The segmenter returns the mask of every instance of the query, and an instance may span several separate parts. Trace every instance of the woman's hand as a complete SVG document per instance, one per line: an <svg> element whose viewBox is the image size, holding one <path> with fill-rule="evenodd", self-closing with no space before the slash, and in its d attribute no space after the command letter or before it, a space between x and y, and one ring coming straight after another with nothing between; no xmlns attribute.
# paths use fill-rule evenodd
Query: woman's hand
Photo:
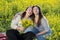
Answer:
<svg viewBox="0 0 60 40"><path fill-rule="evenodd" d="M37 34L35 35L38 36L44 34L49 30L42 30L44 31L40 32Z"/></svg>
<svg viewBox="0 0 60 40"><path fill-rule="evenodd" d="M17 30L24 31L26 29L24 27L20 26L21 27L17 27Z"/></svg>
<svg viewBox="0 0 60 40"><path fill-rule="evenodd" d="M39 33L35 35L37 36L41 35L39 34Z"/></svg>
<svg viewBox="0 0 60 40"><path fill-rule="evenodd" d="M20 26L20 30L23 31L25 30L25 28Z"/></svg>

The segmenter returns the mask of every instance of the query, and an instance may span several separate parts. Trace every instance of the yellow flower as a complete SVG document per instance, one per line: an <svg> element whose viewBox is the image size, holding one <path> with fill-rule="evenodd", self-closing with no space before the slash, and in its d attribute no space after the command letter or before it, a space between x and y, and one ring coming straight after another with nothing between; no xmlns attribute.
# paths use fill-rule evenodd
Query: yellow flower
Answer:
<svg viewBox="0 0 60 40"><path fill-rule="evenodd" d="M28 28L29 26L33 26L33 21L29 19L24 19L26 20L21 20L22 24L23 27Z"/></svg>
<svg viewBox="0 0 60 40"><path fill-rule="evenodd" d="M58 32L58 33L60 37L60 32Z"/></svg>
<svg viewBox="0 0 60 40"><path fill-rule="evenodd" d="M54 27L52 27L52 30L54 30Z"/></svg>

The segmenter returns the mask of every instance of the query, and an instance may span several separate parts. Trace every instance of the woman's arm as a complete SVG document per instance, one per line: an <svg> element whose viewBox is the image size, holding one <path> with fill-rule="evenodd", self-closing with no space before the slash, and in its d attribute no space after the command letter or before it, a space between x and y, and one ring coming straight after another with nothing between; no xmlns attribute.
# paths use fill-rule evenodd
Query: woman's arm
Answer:
<svg viewBox="0 0 60 40"><path fill-rule="evenodd" d="M47 30L43 30L43 31L37 34L36 35L36 36L44 34L48 31Z"/></svg>
<svg viewBox="0 0 60 40"><path fill-rule="evenodd" d="M21 32L24 28L25 27L18 26L19 20L20 22L20 14L16 14L13 19L11 23L11 28L14 29L21 30Z"/></svg>
<svg viewBox="0 0 60 40"><path fill-rule="evenodd" d="M16 29L18 25L18 23L20 19L20 15L16 14L12 20L11 24L11 28Z"/></svg>

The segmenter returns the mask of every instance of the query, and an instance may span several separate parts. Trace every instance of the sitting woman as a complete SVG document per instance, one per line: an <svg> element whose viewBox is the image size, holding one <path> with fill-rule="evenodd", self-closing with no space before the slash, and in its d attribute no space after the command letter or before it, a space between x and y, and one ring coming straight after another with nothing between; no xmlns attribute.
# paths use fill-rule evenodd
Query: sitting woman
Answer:
<svg viewBox="0 0 60 40"><path fill-rule="evenodd" d="M6 34L8 38L6 39L9 40L33 40L33 38L35 35L30 31L34 28L32 27L31 26L26 29L22 26L20 25L18 25L21 19L23 20L27 18L31 20L30 17L31 19L32 13L32 7L28 7L25 12L22 13L21 18L19 13L15 15L15 16L12 21L11 26L12 29L8 30L7 30ZM19 31L23 31L25 33L21 34L19 33Z"/></svg>
<svg viewBox="0 0 60 40"><path fill-rule="evenodd" d="M32 19L34 23L34 27L32 31L36 36L37 38L37 40L46 40L46 36L48 36L48 38L51 34L51 30L49 26L48 22L45 16L44 17L39 6L33 6L33 15Z"/></svg>

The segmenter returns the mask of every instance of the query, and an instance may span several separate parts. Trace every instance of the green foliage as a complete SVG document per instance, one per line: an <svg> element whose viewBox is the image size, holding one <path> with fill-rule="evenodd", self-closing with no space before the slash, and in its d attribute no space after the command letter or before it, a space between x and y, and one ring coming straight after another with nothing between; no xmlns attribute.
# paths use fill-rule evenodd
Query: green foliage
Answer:
<svg viewBox="0 0 60 40"><path fill-rule="evenodd" d="M60 14L56 14L52 12L53 13L50 12L45 14L47 15L46 16L48 20L52 31L52 36L51 34L50 40L59 40L60 38Z"/></svg>
<svg viewBox="0 0 60 40"><path fill-rule="evenodd" d="M12 19L14 15L18 12L24 11L26 8L26 7L35 5L39 5L41 8L43 13L46 17L47 18L49 23L52 30L52 34L50 38L48 39L51 40L60 40L60 13L59 15L60 11L60 0L0 0L0 32L4 32L9 29L10 29L10 24Z"/></svg>

